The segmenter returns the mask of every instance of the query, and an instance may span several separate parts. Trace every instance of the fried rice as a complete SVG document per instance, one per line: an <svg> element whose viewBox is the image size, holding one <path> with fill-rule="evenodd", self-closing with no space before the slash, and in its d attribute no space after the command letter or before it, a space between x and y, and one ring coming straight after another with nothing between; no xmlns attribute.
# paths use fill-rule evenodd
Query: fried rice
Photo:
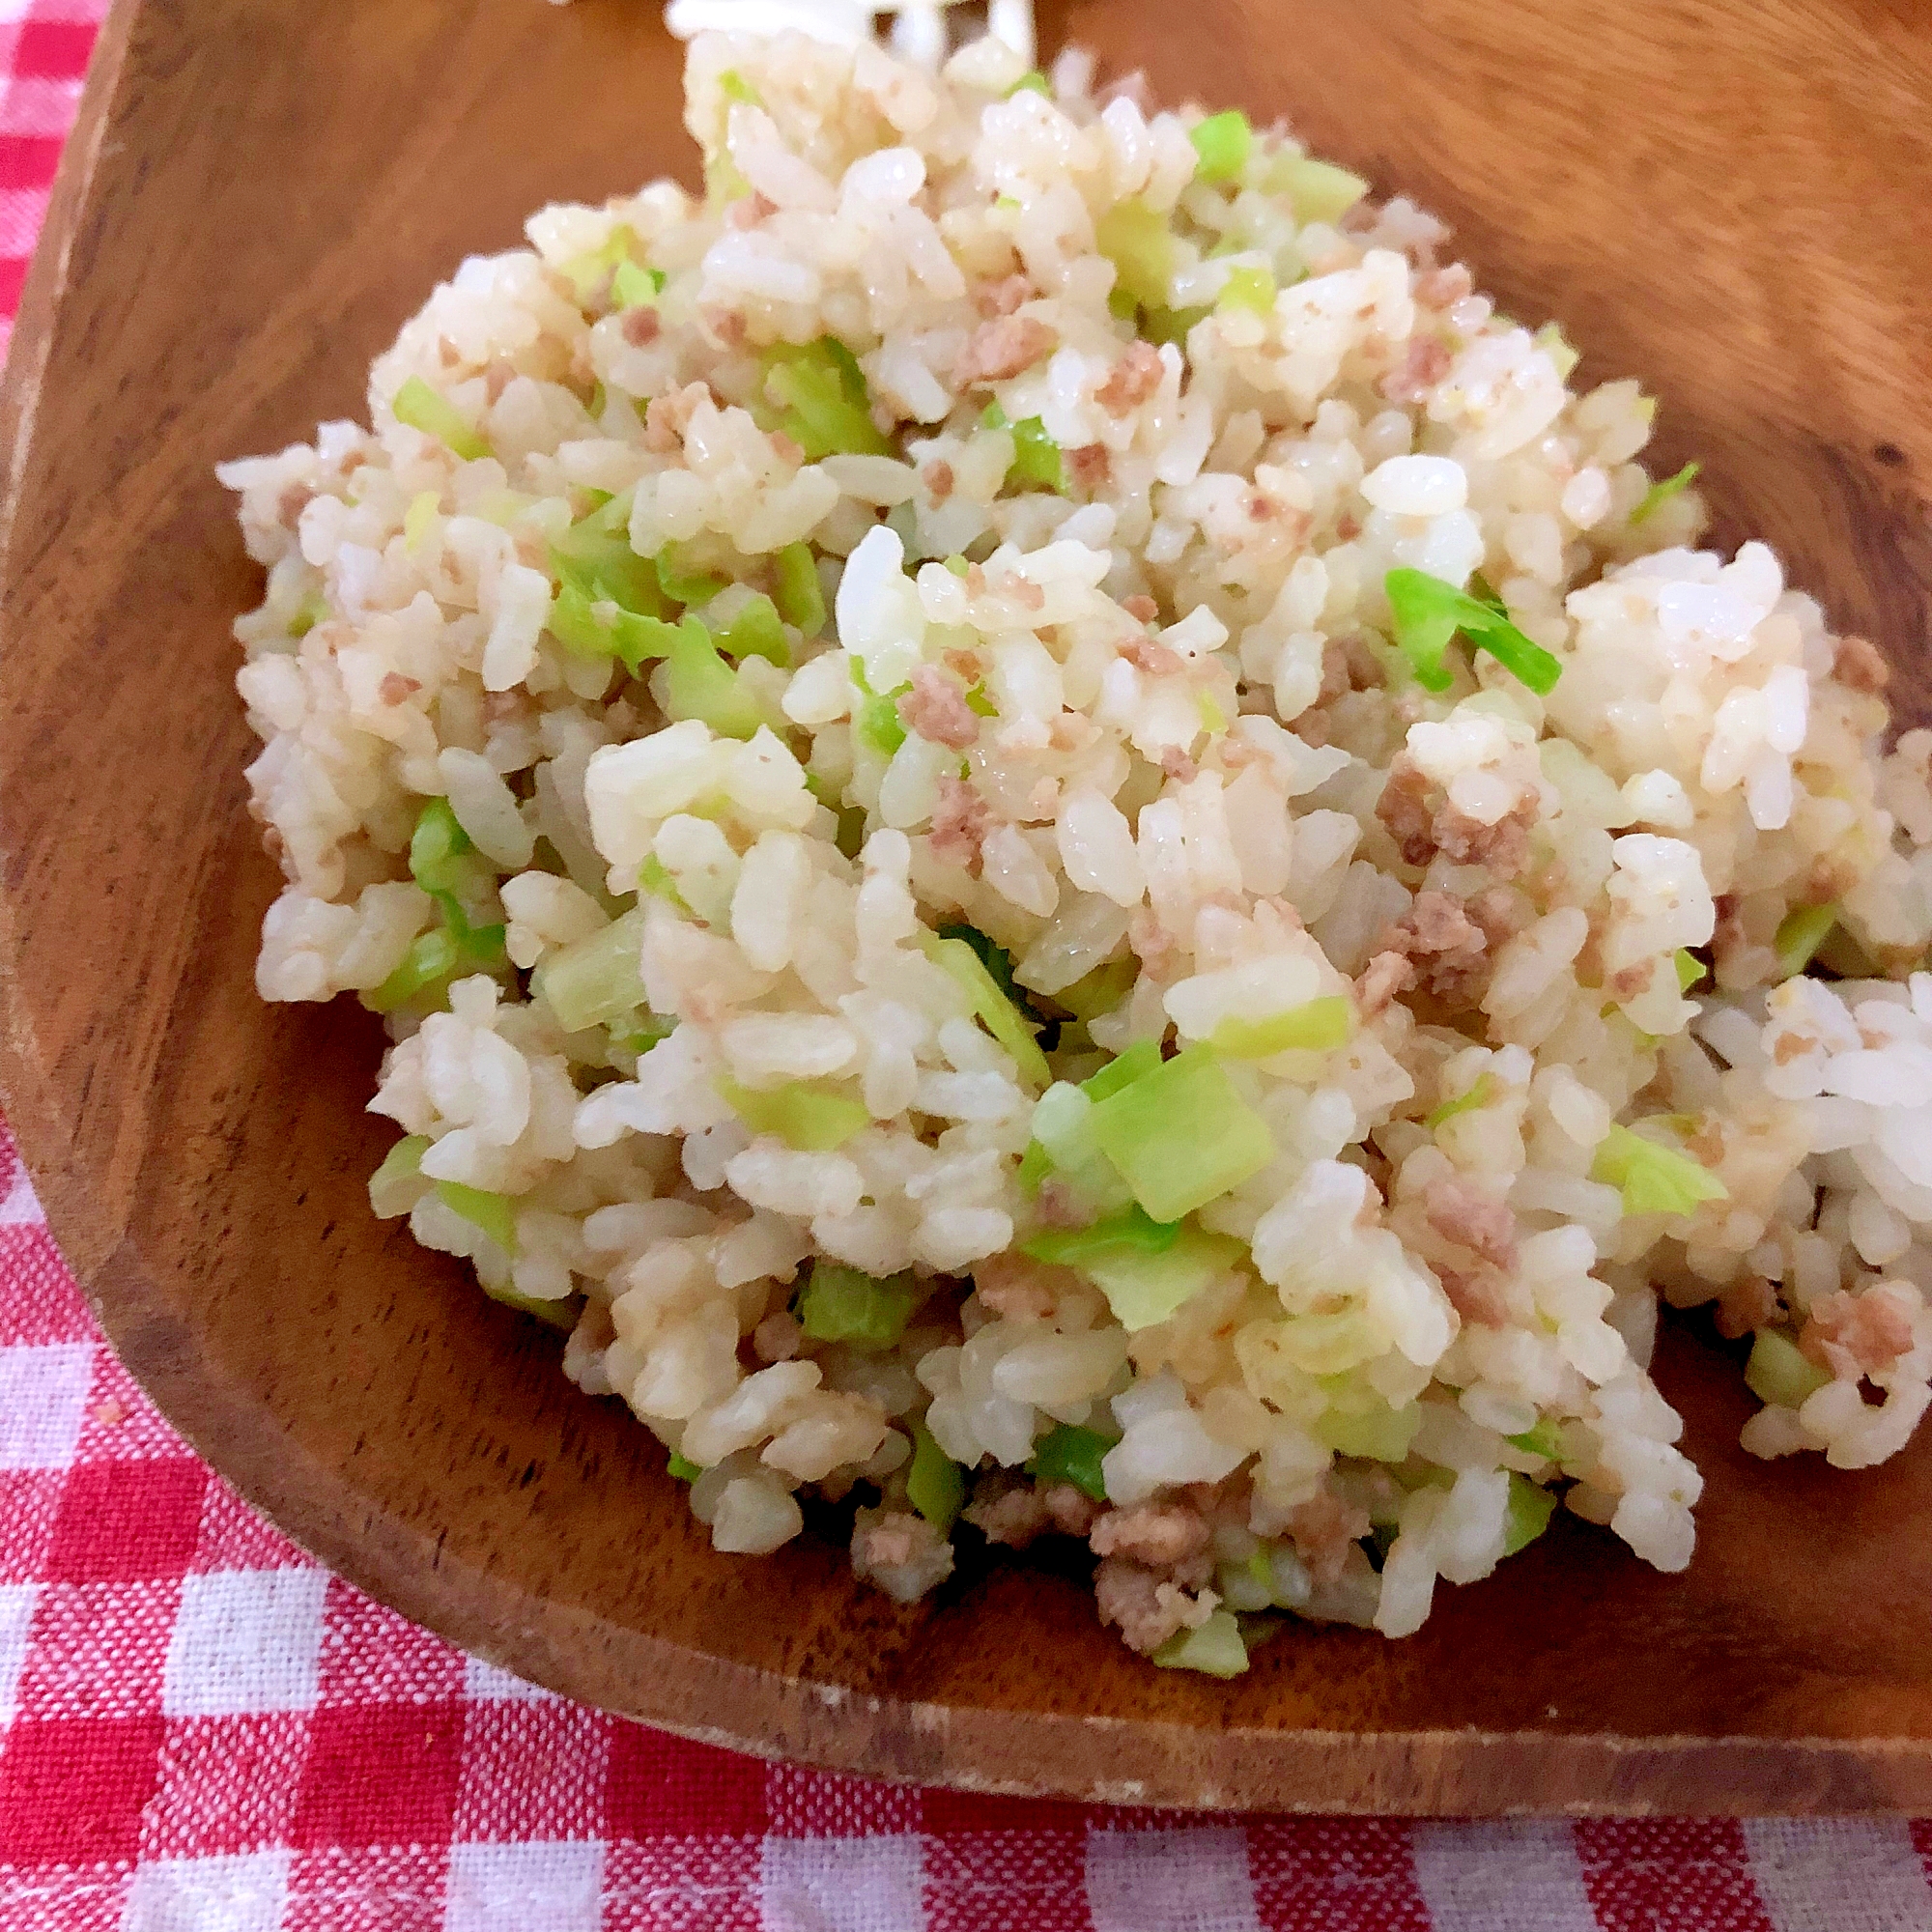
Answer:
<svg viewBox="0 0 1932 1932"><path fill-rule="evenodd" d="M1711 554L1691 476L1646 473L1653 406L1631 381L1579 388L1563 334L1498 314L1429 216L1231 114L1154 110L1135 83L1100 91L1077 52L1041 76L989 37L931 71L876 46L700 35L689 49L686 114L706 183L538 213L525 249L462 264L371 371L370 419L222 469L268 591L240 623L253 807L287 882L265 919L257 984L268 1001L359 997L391 1037L372 1107L404 1130L370 1197L504 1300L565 1328L564 1371L653 1432L718 1550L756 1555L798 1536L814 1496L865 1578L908 1603L949 1577L958 1541L1086 1540L1100 1616L1154 1662L1233 1675L1282 1612L1413 1633L1441 1580L1474 1582L1567 1508L1666 1572L1690 1561L1700 1477L1648 1369L1660 1306L1714 1308L1758 1400L1744 1446L1862 1468L1899 1451L1928 1406L1932 1215L1932 733L1888 742L1883 659L1791 587L1762 543Z"/></svg>

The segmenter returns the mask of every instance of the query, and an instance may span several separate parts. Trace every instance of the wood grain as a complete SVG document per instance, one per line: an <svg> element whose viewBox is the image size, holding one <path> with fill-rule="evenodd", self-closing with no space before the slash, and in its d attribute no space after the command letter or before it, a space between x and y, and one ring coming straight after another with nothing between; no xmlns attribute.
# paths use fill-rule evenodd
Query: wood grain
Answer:
<svg viewBox="0 0 1932 1932"><path fill-rule="evenodd" d="M908 1611L853 1585L836 1550L810 1537L764 1562L714 1555L636 1424L563 1383L552 1337L481 1300L454 1267L368 1218L362 1183L386 1136L363 1112L381 1042L365 1014L259 1006L250 987L256 926L275 882L245 816L230 622L256 588L211 468L357 409L367 361L461 253L513 242L523 214L548 199L593 199L692 162L676 125L676 56L644 0L432 5L426 0L116 0L34 275L0 407L9 454L0 522L0 1086L58 1235L126 1359L191 1441L291 1534L349 1577L452 1639L555 1689L724 1743L894 1776L1173 1804L1415 1812L1803 1810L1932 1806L1932 1542L1905 1527L1932 1513L1932 1452L1861 1475L1751 1463L1734 1445L1748 1402L1715 1343L1676 1334L1659 1371L1710 1481L1690 1574L1663 1579L1572 1522L1481 1586L1448 1591L1424 1634L1397 1646L1350 1631L1295 1630L1234 1686L1146 1669L1100 1631L1076 1577L987 1564ZM1925 718L1932 321L1920 235L1932 193L1932 51L1913 7L1871 0L1225 0L1182 28L1160 0L1049 8L1045 30L1094 43L1108 71L1148 66L1166 97L1232 98L1442 212L1513 313L1564 316L1594 376L1641 372L1664 401L1663 460L1698 453L1730 532L1765 532L1841 622L1869 631L1901 668L1905 711Z"/></svg>

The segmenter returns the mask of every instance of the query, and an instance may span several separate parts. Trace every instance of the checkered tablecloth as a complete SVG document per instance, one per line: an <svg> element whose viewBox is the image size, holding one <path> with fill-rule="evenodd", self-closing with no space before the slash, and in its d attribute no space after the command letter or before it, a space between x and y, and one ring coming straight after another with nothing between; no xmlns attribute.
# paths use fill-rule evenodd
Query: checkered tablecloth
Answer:
<svg viewBox="0 0 1932 1932"><path fill-rule="evenodd" d="M1481 1825L1216 1818L968 1798L759 1764L569 1704L463 1656L329 1576L250 1513L162 1422L105 1346L59 1256L0 1122L0 1932L1932 1932L1932 1826L1901 1822L1665 1821ZM70 119L102 0L0 0L0 350Z"/></svg>

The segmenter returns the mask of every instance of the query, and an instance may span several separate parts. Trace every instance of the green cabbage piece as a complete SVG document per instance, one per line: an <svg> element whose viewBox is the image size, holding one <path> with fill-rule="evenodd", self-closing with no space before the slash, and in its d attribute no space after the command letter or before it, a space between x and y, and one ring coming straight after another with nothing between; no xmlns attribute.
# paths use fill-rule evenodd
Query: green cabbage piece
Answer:
<svg viewBox="0 0 1932 1932"><path fill-rule="evenodd" d="M1493 1075L1485 1071L1464 1094L1443 1102L1425 1116L1424 1124L1432 1133L1451 1119L1489 1104L1496 1090L1497 1083Z"/></svg>
<svg viewBox="0 0 1932 1932"><path fill-rule="evenodd" d="M1236 1617L1231 1611L1216 1608L1199 1628L1179 1632L1153 1652L1151 1660L1158 1667L1190 1670L1225 1679L1241 1675L1249 1668L1248 1652Z"/></svg>
<svg viewBox="0 0 1932 1932"><path fill-rule="evenodd" d="M1253 1177L1273 1158L1275 1150L1265 1122L1244 1100L1210 1047L1193 1046L1094 1103L1092 1123L1094 1143L1128 1182L1141 1206L1156 1221L1176 1221Z"/></svg>
<svg viewBox="0 0 1932 1932"><path fill-rule="evenodd" d="M1101 1289L1115 1317L1129 1333L1163 1322L1247 1253L1239 1240L1187 1224L1155 1224L1137 1207L1107 1216L1085 1229L1042 1231L1021 1242L1021 1252L1031 1258L1078 1267Z"/></svg>
<svg viewBox="0 0 1932 1932"><path fill-rule="evenodd" d="M394 1218L410 1211L416 1201L433 1186L421 1174L421 1159L433 1143L428 1136L412 1135L397 1141L372 1175L368 1186L372 1213L378 1218Z"/></svg>
<svg viewBox="0 0 1932 1932"><path fill-rule="evenodd" d="M1272 314L1277 294L1275 276L1266 269L1244 265L1232 269L1215 305L1217 310L1245 309L1263 316Z"/></svg>
<svg viewBox="0 0 1932 1932"><path fill-rule="evenodd" d="M812 1340L844 1343L867 1352L895 1347L920 1297L919 1283L909 1270L882 1279L821 1257L814 1260L797 1309L804 1333Z"/></svg>
<svg viewBox="0 0 1932 1932"><path fill-rule="evenodd" d="M942 1451L922 1419L913 1424L915 1448L907 1478L907 1497L915 1510L944 1535L950 1532L960 1512L965 1493L964 1471Z"/></svg>
<svg viewBox="0 0 1932 1932"><path fill-rule="evenodd" d="M765 353L763 395L780 412L773 425L796 442L810 463L836 453L891 454L891 441L875 425L869 413L870 401L864 376L850 351L835 338L827 335L805 347L783 345Z"/></svg>
<svg viewBox="0 0 1932 1932"><path fill-rule="evenodd" d="M723 737L749 741L768 720L759 698L721 655L708 629L698 620L687 615L671 634L666 652L664 709L672 720L698 719Z"/></svg>
<svg viewBox="0 0 1932 1932"><path fill-rule="evenodd" d="M824 628L827 612L815 560L810 545L802 541L787 546L775 555L775 599L779 614L808 639L815 638Z"/></svg>
<svg viewBox="0 0 1932 1932"><path fill-rule="evenodd" d="M528 1315L553 1327L567 1332L575 1327L584 1299L580 1293L554 1298L527 1295L506 1287L486 1287L484 1292L490 1299L523 1314Z"/></svg>
<svg viewBox="0 0 1932 1932"><path fill-rule="evenodd" d="M479 460L492 454L487 440L464 417L459 410L419 377L410 377L398 389L390 406L397 420L444 444L453 454L466 461Z"/></svg>
<svg viewBox="0 0 1932 1932"><path fill-rule="evenodd" d="M1353 1031L1353 1009L1347 995L1321 996L1260 1022L1231 1016L1216 1026L1209 1041L1215 1051L1231 1058L1261 1059L1293 1050L1330 1051L1347 1043Z"/></svg>
<svg viewBox="0 0 1932 1932"><path fill-rule="evenodd" d="M726 580L695 564L689 557L690 546L677 542L666 542L655 556L655 571L663 595L690 609L706 604L726 587Z"/></svg>
<svg viewBox="0 0 1932 1932"><path fill-rule="evenodd" d="M1523 1453L1542 1457L1550 1461L1560 1461L1562 1452L1561 1426L1553 1418L1542 1418L1532 1429L1520 1435L1504 1437L1511 1445Z"/></svg>
<svg viewBox="0 0 1932 1932"><path fill-rule="evenodd" d="M1094 224L1097 250L1115 264L1119 292L1144 308L1165 308L1176 261L1176 242L1167 218L1136 196L1115 203Z"/></svg>
<svg viewBox="0 0 1932 1932"><path fill-rule="evenodd" d="M1207 117L1190 131L1190 139L1197 155L1195 180L1217 185L1236 180L1246 165L1254 145L1253 129L1242 112L1231 109Z"/></svg>
<svg viewBox="0 0 1932 1932"><path fill-rule="evenodd" d="M1391 1463L1403 1463L1422 1423L1420 1404L1411 1402L1397 1409L1378 1400L1364 1407L1329 1407L1317 1421L1313 1430L1318 1440L1340 1455Z"/></svg>
<svg viewBox="0 0 1932 1932"><path fill-rule="evenodd" d="M1634 526L1647 520L1657 509L1689 487L1700 472L1701 464L1694 460L1688 463L1677 472L1671 476L1653 483L1631 512L1630 523Z"/></svg>
<svg viewBox="0 0 1932 1932"><path fill-rule="evenodd" d="M755 593L743 605L717 639L722 651L740 661L749 656L759 656L781 668L789 667L791 653L781 617L772 598Z"/></svg>
<svg viewBox="0 0 1932 1932"><path fill-rule="evenodd" d="M796 1081L762 1090L750 1089L722 1075L714 1082L721 1096L754 1133L775 1135L799 1151L828 1151L836 1149L870 1123L870 1115L864 1103L824 1083Z"/></svg>
<svg viewBox="0 0 1932 1932"><path fill-rule="evenodd" d="M619 1021L646 1007L639 964L644 920L643 909L636 906L600 930L546 953L532 976L532 990L541 994L566 1034Z"/></svg>
<svg viewBox="0 0 1932 1932"><path fill-rule="evenodd" d="M1793 1408L1799 1408L1808 1397L1833 1380L1829 1372L1807 1358L1790 1338L1776 1330L1767 1329L1756 1332L1744 1378L1748 1389L1764 1403Z"/></svg>
<svg viewBox="0 0 1932 1932"><path fill-rule="evenodd" d="M610 293L613 309L620 312L642 306L654 306L666 281L663 271L641 267L627 258L617 263L612 274ZM602 413L593 410L593 415Z"/></svg>
<svg viewBox="0 0 1932 1932"><path fill-rule="evenodd" d="M635 266L631 250L639 242L635 231L627 224L618 224L611 229L603 243L562 265L560 272L570 281L576 301L580 307L587 305L607 291L614 293L614 278L623 266Z"/></svg>
<svg viewBox="0 0 1932 1932"><path fill-rule="evenodd" d="M884 758L891 758L904 743L908 730L897 709L897 698L911 688L909 680L887 693L873 693L862 661L856 654L847 654L847 671L852 684L862 695L862 702L854 709L852 729L855 741Z"/></svg>
<svg viewBox="0 0 1932 1932"><path fill-rule="evenodd" d="M420 810L409 846L409 868L417 885L430 894L454 893L465 872L455 862L475 849L445 797L432 798Z"/></svg>
<svg viewBox="0 0 1932 1932"><path fill-rule="evenodd" d="M988 403L980 417L982 428L1009 431L1013 440L1014 454L1005 481L1019 488L1042 488L1058 494L1065 494L1066 484L1062 450L1047 432L1041 418L1036 415L1014 423L1008 415L998 400Z"/></svg>
<svg viewBox="0 0 1932 1932"><path fill-rule="evenodd" d="M1037 1090L1050 1085L1052 1074L1032 1029L1013 1002L1004 993L975 948L962 939L943 937L936 933L925 936L922 944L928 958L941 967L966 991L975 1012L990 1035L1013 1059L1022 1081Z"/></svg>
<svg viewBox="0 0 1932 1932"><path fill-rule="evenodd" d="M1058 1425L1037 1442L1025 1470L1042 1485L1069 1483L1099 1503L1108 1500L1101 1461L1117 1439L1085 1427Z"/></svg>
<svg viewBox="0 0 1932 1932"><path fill-rule="evenodd" d="M1142 1077L1158 1069L1164 1058L1156 1040L1143 1038L1132 1042L1124 1051L1080 1084L1080 1090L1093 1101L1097 1103Z"/></svg>
<svg viewBox="0 0 1932 1932"><path fill-rule="evenodd" d="M1498 602L1483 602L1443 580L1405 566L1386 572L1383 588L1391 609L1395 640L1424 688L1437 693L1449 689L1454 677L1445 657L1448 643L1460 631L1474 648L1486 650L1533 692L1547 696L1562 674L1561 662L1513 625Z"/></svg>
<svg viewBox="0 0 1932 1932"><path fill-rule="evenodd" d="M1688 1153L1659 1144L1623 1126L1613 1126L1597 1150L1591 1171L1592 1179L1621 1188L1625 1213L1690 1214L1702 1201L1728 1199L1728 1190L1718 1177Z"/></svg>
<svg viewBox="0 0 1932 1932"><path fill-rule="evenodd" d="M660 585L656 565L633 551L628 534L634 492L626 491L604 501L553 542L550 548L551 574L588 603L608 602L636 614L662 618L668 615L668 606Z"/></svg>
<svg viewBox="0 0 1932 1932"><path fill-rule="evenodd" d="M1833 903L1793 907L1780 923L1774 937L1774 947L1781 979L1789 979L1803 973L1831 934L1838 921L1838 906Z"/></svg>
<svg viewBox="0 0 1932 1932"><path fill-rule="evenodd" d="M1555 1493L1535 1484L1519 1472L1510 1472L1503 1556L1513 1555L1542 1535L1551 1520L1557 1501Z"/></svg>
<svg viewBox="0 0 1932 1932"><path fill-rule="evenodd" d="M1299 221L1334 223L1367 194L1369 185L1363 179L1339 166L1307 156L1281 156L1269 169L1268 187L1289 197Z"/></svg>
<svg viewBox="0 0 1932 1932"><path fill-rule="evenodd" d="M514 1256L517 1250L516 1234L516 1204L510 1196L448 1180L438 1180L434 1186L439 1199L453 1211L478 1228L505 1254Z"/></svg>

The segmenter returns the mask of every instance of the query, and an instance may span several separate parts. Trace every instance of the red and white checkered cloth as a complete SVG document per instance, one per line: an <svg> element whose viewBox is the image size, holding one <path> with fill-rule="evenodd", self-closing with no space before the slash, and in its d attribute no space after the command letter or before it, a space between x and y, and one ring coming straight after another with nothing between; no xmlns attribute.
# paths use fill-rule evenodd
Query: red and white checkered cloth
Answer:
<svg viewBox="0 0 1932 1932"><path fill-rule="evenodd" d="M333 1578L252 1515L164 1424L105 1346L57 1252L0 1122L0 1932L1932 1932L1932 1825L1897 1821L1411 1824L1399 1821L1232 1819L961 1797L767 1765L666 1736L547 1694L460 1654ZM13 311L103 0L0 0L0 350Z"/></svg>

